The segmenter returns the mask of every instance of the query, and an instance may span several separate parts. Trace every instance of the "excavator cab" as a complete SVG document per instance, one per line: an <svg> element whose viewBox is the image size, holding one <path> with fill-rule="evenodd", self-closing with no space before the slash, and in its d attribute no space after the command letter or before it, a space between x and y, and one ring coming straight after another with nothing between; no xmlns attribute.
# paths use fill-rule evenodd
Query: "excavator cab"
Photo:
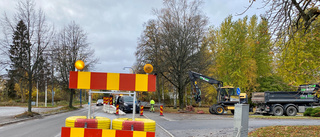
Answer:
<svg viewBox="0 0 320 137"><path fill-rule="evenodd" d="M237 89L231 86L225 86L218 89L217 103L231 104L240 103L238 102L243 103L247 103L247 97L246 93L240 93L240 95L237 94L236 90Z"/></svg>
<svg viewBox="0 0 320 137"><path fill-rule="evenodd" d="M218 103L223 102L227 102L231 101L232 102L239 102L239 97L236 92L236 89L234 87L228 86L224 86L226 87L221 87L220 90L220 95L218 92L218 100L217 98Z"/></svg>

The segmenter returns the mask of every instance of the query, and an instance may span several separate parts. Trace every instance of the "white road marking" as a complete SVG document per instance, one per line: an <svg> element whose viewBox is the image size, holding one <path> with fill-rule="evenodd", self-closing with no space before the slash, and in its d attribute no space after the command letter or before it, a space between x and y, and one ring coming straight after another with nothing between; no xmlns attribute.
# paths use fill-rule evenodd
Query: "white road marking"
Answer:
<svg viewBox="0 0 320 137"><path fill-rule="evenodd" d="M173 135L168 131L158 124L156 122L156 126L160 127L160 128L166 132L169 136L174 137L174 135ZM151 119L149 118L145 115L144 115L147 119Z"/></svg>
<svg viewBox="0 0 320 137"><path fill-rule="evenodd" d="M60 137L61 135L61 133L60 133L55 136L53 137Z"/></svg>
<svg viewBox="0 0 320 137"><path fill-rule="evenodd" d="M160 117L162 118L169 121L177 121L175 120L174 120L167 118L163 116L164 117Z"/></svg>

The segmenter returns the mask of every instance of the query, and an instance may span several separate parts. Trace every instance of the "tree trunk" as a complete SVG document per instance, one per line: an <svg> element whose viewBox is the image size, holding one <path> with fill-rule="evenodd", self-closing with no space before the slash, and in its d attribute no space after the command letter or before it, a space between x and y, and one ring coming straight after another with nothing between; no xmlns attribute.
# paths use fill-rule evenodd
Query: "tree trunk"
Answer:
<svg viewBox="0 0 320 137"><path fill-rule="evenodd" d="M29 87L29 92L28 107L28 112L32 112L31 109L31 105L32 91L32 73L30 72L28 73L29 77L28 75Z"/></svg>
<svg viewBox="0 0 320 137"><path fill-rule="evenodd" d="M75 92L74 89L71 89L70 92L70 97L69 104L69 108L72 108L74 106L72 105L74 92Z"/></svg>
<svg viewBox="0 0 320 137"><path fill-rule="evenodd" d="M182 109L184 108L184 99L183 101L184 95L184 88L182 87L180 87L178 92L179 94L179 108Z"/></svg>
<svg viewBox="0 0 320 137"><path fill-rule="evenodd" d="M174 109L178 108L177 107L177 92L175 88L173 86L174 92Z"/></svg>
<svg viewBox="0 0 320 137"><path fill-rule="evenodd" d="M162 100L164 106L164 81L162 79L162 88L161 86L162 90Z"/></svg>

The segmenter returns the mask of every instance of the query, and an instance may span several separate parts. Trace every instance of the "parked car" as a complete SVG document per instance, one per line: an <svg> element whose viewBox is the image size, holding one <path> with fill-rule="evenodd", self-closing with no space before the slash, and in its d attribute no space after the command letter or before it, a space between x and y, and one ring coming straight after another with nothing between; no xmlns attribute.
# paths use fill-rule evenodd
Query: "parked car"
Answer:
<svg viewBox="0 0 320 137"><path fill-rule="evenodd" d="M132 112L133 110L133 98L134 100L133 96L117 96L116 100L116 104L119 104L119 109L122 110L122 111L127 113L128 112ZM138 102L136 98L136 113L139 113L140 108L139 101Z"/></svg>
<svg viewBox="0 0 320 137"><path fill-rule="evenodd" d="M103 105L103 99L98 99L96 103L96 107L97 106Z"/></svg>

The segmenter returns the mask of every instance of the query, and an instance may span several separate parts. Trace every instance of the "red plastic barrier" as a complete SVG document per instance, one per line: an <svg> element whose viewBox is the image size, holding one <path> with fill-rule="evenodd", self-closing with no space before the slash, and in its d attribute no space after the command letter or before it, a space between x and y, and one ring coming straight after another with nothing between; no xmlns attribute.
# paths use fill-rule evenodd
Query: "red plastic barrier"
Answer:
<svg viewBox="0 0 320 137"><path fill-rule="evenodd" d="M133 131L144 131L144 122L140 121L123 121L122 125L122 127L123 125L122 130L132 130L131 127L132 129L132 125L133 127Z"/></svg>
<svg viewBox="0 0 320 137"><path fill-rule="evenodd" d="M86 123L87 123L87 128L97 128L98 121L96 120L98 119L76 119L74 125L74 127L80 127L84 128Z"/></svg>

